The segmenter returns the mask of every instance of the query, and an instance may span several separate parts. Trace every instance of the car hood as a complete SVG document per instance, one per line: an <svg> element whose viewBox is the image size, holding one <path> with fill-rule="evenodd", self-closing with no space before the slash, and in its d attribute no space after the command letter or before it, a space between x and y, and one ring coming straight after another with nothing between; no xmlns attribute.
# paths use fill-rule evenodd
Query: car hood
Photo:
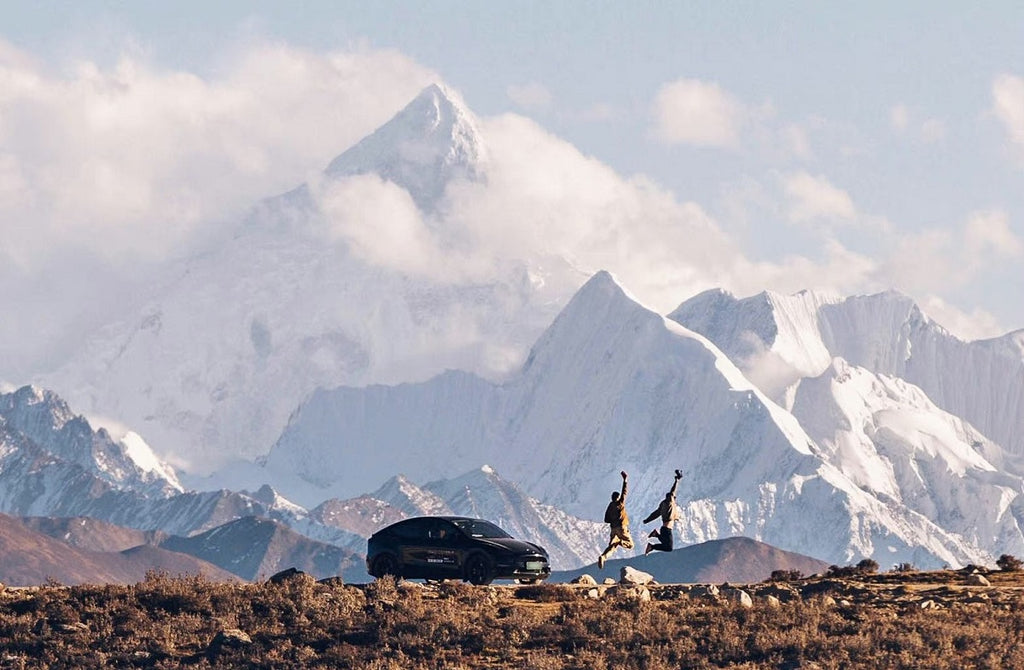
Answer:
<svg viewBox="0 0 1024 670"><path fill-rule="evenodd" d="M492 546L508 550L517 555L526 554L538 554L546 556L546 552L536 545L521 540L510 538L480 538L479 542Z"/></svg>

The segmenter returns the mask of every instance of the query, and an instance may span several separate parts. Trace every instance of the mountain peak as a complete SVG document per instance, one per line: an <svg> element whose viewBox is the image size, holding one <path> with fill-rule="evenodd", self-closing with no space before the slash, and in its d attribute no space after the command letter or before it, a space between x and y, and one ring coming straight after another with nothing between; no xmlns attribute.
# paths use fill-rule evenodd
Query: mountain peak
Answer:
<svg viewBox="0 0 1024 670"><path fill-rule="evenodd" d="M456 179L478 180L482 177L483 145L472 114L454 92L435 82L428 86L384 125L333 160L324 172L328 177L339 178L364 174L376 174L407 190L422 211L432 211L442 198L447 184Z"/></svg>

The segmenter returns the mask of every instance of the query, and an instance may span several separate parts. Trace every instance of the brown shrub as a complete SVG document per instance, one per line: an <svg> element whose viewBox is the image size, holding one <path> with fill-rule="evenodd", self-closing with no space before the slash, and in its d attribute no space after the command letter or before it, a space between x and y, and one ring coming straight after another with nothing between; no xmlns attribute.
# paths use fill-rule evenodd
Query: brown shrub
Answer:
<svg viewBox="0 0 1024 670"><path fill-rule="evenodd" d="M874 588L849 589L836 580L806 583L824 585L819 594L771 608L757 604L751 609L705 599L656 598L648 603L625 598L559 600L572 589L556 586L522 587L507 598L510 589L473 587L454 583L428 588L381 580L362 587L333 584L221 584L194 577L155 574L134 586L45 587L36 592L14 591L0 596L0 655L4 667L140 667L367 668L430 667L623 668L892 667L897 668L1024 667L1024 601L1012 574L1003 574L986 602L971 602L958 590L942 589L942 583L920 587L943 606L924 610L893 573L869 576ZM219 632L237 628L251 641L210 648ZM852 604L834 603L848 597Z"/></svg>

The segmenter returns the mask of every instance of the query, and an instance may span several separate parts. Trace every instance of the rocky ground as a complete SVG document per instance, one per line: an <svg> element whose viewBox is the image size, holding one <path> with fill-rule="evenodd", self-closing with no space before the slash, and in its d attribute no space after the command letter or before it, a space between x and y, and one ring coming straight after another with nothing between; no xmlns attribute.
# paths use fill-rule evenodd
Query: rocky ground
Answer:
<svg viewBox="0 0 1024 670"><path fill-rule="evenodd" d="M382 580L367 585L345 585L334 579L318 582L301 573L254 584L211 582L201 577L152 573L135 586L65 586L58 585L0 590L0 668L53 667L476 668L484 667L549 668L971 668L1024 667L1024 573L982 570L841 574L750 584L655 584L646 575L626 568L618 582L599 584L584 577L578 584L500 585L479 588L455 582L428 584Z"/></svg>

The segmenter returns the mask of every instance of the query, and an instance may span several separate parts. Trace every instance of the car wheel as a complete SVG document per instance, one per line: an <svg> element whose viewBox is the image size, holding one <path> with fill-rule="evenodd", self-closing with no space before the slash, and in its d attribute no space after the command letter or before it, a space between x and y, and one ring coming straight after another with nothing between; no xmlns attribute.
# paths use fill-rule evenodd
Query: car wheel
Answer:
<svg viewBox="0 0 1024 670"><path fill-rule="evenodd" d="M399 563L395 556L386 553L377 557L374 561L374 575L379 578L386 576L401 577L401 573Z"/></svg>
<svg viewBox="0 0 1024 670"><path fill-rule="evenodd" d="M533 585L539 583L540 579L524 578L522 579L516 579L517 583L524 585Z"/></svg>
<svg viewBox="0 0 1024 670"><path fill-rule="evenodd" d="M468 560L465 567L465 579L475 585L485 585L491 583L494 578L494 572L492 562L484 554L474 554Z"/></svg>

